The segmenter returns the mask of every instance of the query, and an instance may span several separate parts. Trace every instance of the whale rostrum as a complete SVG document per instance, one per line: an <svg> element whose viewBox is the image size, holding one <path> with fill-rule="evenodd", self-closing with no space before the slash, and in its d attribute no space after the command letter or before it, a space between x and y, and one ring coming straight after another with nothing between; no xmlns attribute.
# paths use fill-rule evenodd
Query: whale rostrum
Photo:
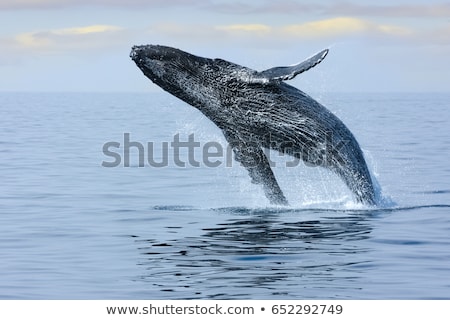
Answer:
<svg viewBox="0 0 450 320"><path fill-rule="evenodd" d="M253 183L262 185L265 194L272 204L287 205L288 203L274 175L264 149L272 149L295 157L303 161L308 165L325 167L338 174L353 193L358 202L370 205L375 205L375 194L372 180L363 155L358 143L348 128L331 112L308 95L284 82L318 65L328 55L328 48L293 66L275 67L260 72L222 59L212 59L199 57L175 48L156 45L133 46L130 56L146 77L166 91L198 109L216 125L221 129L227 141L232 147L236 160L247 169Z"/></svg>

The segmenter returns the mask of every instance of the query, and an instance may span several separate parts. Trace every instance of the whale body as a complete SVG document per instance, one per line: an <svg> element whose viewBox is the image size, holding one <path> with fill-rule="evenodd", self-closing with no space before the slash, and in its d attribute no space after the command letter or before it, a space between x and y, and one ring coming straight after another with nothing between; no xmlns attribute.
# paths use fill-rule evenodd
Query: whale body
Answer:
<svg viewBox="0 0 450 320"><path fill-rule="evenodd" d="M372 180L362 152L358 143L353 135L343 122L327 109L308 95L284 82L310 69L322 61L328 53L326 49L298 64L284 67L275 67L261 72L224 60L199 57L175 48L156 45L133 46L130 56L147 78L166 91L198 109L216 125L221 129L226 139L232 148L236 159L246 168L253 182L262 186L266 196L272 204L287 205L288 203L274 175L263 149L272 149L295 157L304 161L306 165L325 167L338 174L353 193L358 202L370 205L375 205L375 194Z"/></svg>

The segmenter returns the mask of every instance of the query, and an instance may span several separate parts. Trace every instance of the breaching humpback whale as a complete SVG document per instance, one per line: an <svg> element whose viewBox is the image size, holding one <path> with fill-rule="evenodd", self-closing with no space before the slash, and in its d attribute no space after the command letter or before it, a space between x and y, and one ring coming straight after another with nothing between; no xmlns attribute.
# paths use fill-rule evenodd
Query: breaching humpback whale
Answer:
<svg viewBox="0 0 450 320"><path fill-rule="evenodd" d="M220 59L202 58L174 48L156 45L133 46L130 56L145 75L158 86L198 109L220 128L233 150L235 157L248 171L253 183L261 184L268 199L274 204L288 205L288 203L279 186L263 149L272 149L302 159L308 165L326 167L339 175L354 194L358 202L370 205L375 205L375 192L369 171L358 143L348 128L331 112L308 95L284 82L312 68L322 61L328 53L328 48L298 64L285 67L276 67L260 72Z"/></svg>

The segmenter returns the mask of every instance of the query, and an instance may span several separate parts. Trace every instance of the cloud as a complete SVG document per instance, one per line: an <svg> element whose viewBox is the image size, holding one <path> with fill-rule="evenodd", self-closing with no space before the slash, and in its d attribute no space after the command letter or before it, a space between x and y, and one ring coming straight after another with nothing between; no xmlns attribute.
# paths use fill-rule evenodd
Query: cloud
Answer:
<svg viewBox="0 0 450 320"><path fill-rule="evenodd" d="M308 2L298 2L290 0L282 0L278 1L254 2L227 2L211 3L204 5L207 9L224 13L235 14L266 14L305 15L316 14L332 16L355 16L359 17L366 16L393 17L412 17L416 18L420 17L425 18L446 17L450 17L450 3L446 3L411 4L393 5L381 4L365 4L341 1L325 4L312 1Z"/></svg>
<svg viewBox="0 0 450 320"><path fill-rule="evenodd" d="M190 0L130 0L126 1L120 0L0 0L0 9L6 10L55 9L81 7L118 7L133 10L139 10L143 8L157 9L162 8L188 8L201 9L212 12L230 14L262 14L302 15L349 16L365 17L363 16L429 18L450 17L450 3L446 2L440 3L408 4L395 5L372 3L367 3L344 1L330 2L326 4L311 0L309 2L289 0L270 1L272 0L260 1Z"/></svg>
<svg viewBox="0 0 450 320"><path fill-rule="evenodd" d="M223 32L218 31L213 27L209 25L199 24L190 24L170 23L160 23L152 25L147 31L146 34L150 34L153 40L165 41L169 39L175 39L178 41L185 41L193 44L197 43L206 42L212 42L216 41L219 37L224 35Z"/></svg>
<svg viewBox="0 0 450 320"><path fill-rule="evenodd" d="M16 35L13 39L16 47L26 49L30 48L36 51L47 52L59 52L67 50L72 50L88 48L94 49L101 47L108 47L117 44L124 29L118 26L106 25L89 25L91 26L76 27L24 33Z"/></svg>
<svg viewBox="0 0 450 320"><path fill-rule="evenodd" d="M328 43L333 43L350 39L368 40L379 44L420 46L421 45L450 46L450 30L449 26L426 29L416 29L402 25L381 23L371 20L344 16L334 18L317 20L296 24L277 25L263 24L229 24L217 25L174 23L162 23L153 25L147 30L133 30L114 25L104 25L100 24L57 29L31 31L0 39L2 64L12 64L26 56L39 55L92 53L100 50L119 49L127 50L136 40L143 38L175 46L187 46L193 48L200 46L223 45L228 46L233 45L243 48L263 48L272 49L277 46L291 45L302 41L307 42L316 41Z"/></svg>
<svg viewBox="0 0 450 320"><path fill-rule="evenodd" d="M224 33L238 37L266 36L267 38L276 39L284 38L287 39L315 39L322 38L339 39L359 35L386 37L404 37L411 36L415 31L406 27L394 25L380 24L375 23L368 20L350 17L336 17L338 18L324 19L298 24L274 27L262 24L246 24L220 26L216 28Z"/></svg>
<svg viewBox="0 0 450 320"><path fill-rule="evenodd" d="M272 31L272 27L267 25L261 24L232 24L234 25L217 26L216 29L225 31L226 32L238 32L258 34L267 34L271 32Z"/></svg>
<svg viewBox="0 0 450 320"><path fill-rule="evenodd" d="M450 3L445 3L437 4L435 3L411 5L407 4L403 5L397 5L359 4L347 2L339 3L326 8L325 12L329 14L342 14L356 16L372 16L395 17L427 17L431 18L436 17L450 17Z"/></svg>
<svg viewBox="0 0 450 320"><path fill-rule="evenodd" d="M91 6L112 7L117 7L134 9L163 7L184 6L192 6L203 2L196 0L130 0L126 1L118 0L0 0L0 9L9 10L28 10L32 9L36 10L47 9L55 9L79 7Z"/></svg>
<svg viewBox="0 0 450 320"><path fill-rule="evenodd" d="M23 9L27 10L32 9L39 9L60 8L64 7L72 1L68 1L62 0L63 1L53 0L0 0L0 9L7 10L19 10Z"/></svg>
<svg viewBox="0 0 450 320"><path fill-rule="evenodd" d="M450 46L450 28L446 26L429 26L428 28L416 27L404 21L400 24L381 22L376 19L366 19L342 16L328 19L320 19L296 24L274 25L265 23L255 24L226 24L216 25L171 23L155 24L148 31L151 35L152 41L159 41L173 45L187 45L193 48L197 45L208 45L209 47L218 45L246 47L253 47L273 49L274 46L295 44L299 41L309 42L314 41L325 43L334 43L349 40L367 41L382 45L397 46Z"/></svg>
<svg viewBox="0 0 450 320"><path fill-rule="evenodd" d="M329 37L341 35L351 35L361 33L368 30L370 23L364 20L355 18L344 17L334 18L287 26L282 28L283 33L285 33L291 36L306 37Z"/></svg>
<svg viewBox="0 0 450 320"><path fill-rule="evenodd" d="M121 30L122 28L120 27L108 25L92 25L90 26L80 27L61 29L52 31L52 33L56 34L57 35L78 35L96 33L108 32Z"/></svg>
<svg viewBox="0 0 450 320"><path fill-rule="evenodd" d="M341 37L357 35L375 35L383 37L403 37L413 35L413 30L409 28L395 25L379 24L367 20L350 17L338 17L336 18L327 19L300 24L287 26L283 28L283 32L291 36L295 36L303 38L332 37Z"/></svg>
<svg viewBox="0 0 450 320"><path fill-rule="evenodd" d="M52 56L56 55L65 56L76 56L82 53L90 54L108 50L113 52L118 48L127 48L131 46L130 37L133 34L128 30L117 26L109 25L91 25L85 26L59 29L43 30L22 33L6 37L0 37L0 65L4 66L11 65L17 65L24 61L44 56Z"/></svg>
<svg viewBox="0 0 450 320"><path fill-rule="evenodd" d="M176 43L186 43L191 45L211 43L227 45L243 39L250 38L249 43L256 43L251 38L256 37L260 39L270 39L274 35L274 30L272 26L264 24L235 24L221 25L191 24L167 23L158 23L160 24L155 24L149 28L148 33L150 33L152 41L163 41L167 43L167 41L176 40Z"/></svg>
<svg viewBox="0 0 450 320"><path fill-rule="evenodd" d="M278 1L254 2L249 1L243 2L238 1L232 2L228 1L218 2L205 2L204 9L215 12L231 14L235 15L238 14L293 14L299 14L319 13L323 10L323 6L311 1L311 3L300 3L288 0L280 0Z"/></svg>
<svg viewBox="0 0 450 320"><path fill-rule="evenodd" d="M226 2L205 2L204 8L211 11L232 14L268 14L272 15L276 14L291 15L312 15L310 14L329 16L353 16L362 17L367 16L390 17L402 17L425 18L450 17L450 3L443 3L405 4L397 5L381 4L375 3L375 4L345 1L331 2L327 4L320 4L316 1L304 2L289 0L274 1L246 2L242 1Z"/></svg>

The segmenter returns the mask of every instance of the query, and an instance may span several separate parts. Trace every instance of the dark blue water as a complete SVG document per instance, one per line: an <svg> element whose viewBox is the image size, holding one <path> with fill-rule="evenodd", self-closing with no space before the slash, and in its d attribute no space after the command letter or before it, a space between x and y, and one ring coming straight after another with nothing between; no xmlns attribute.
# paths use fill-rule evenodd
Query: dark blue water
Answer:
<svg viewBox="0 0 450 320"><path fill-rule="evenodd" d="M364 150L370 169L380 184L382 201L378 208L368 208L355 204L350 193L339 179L325 170L299 165L290 169L278 164L292 159L280 158L274 170L292 206L287 208L270 206L259 187L251 184L247 172L234 162L227 168L226 156L214 158L223 162L216 168L207 167L202 160L201 147L194 151L200 167L189 165L186 149L178 157L186 163L185 168L177 166L170 152L167 167L139 166L138 148L132 148L129 167L124 167L124 134L128 132L130 140L145 145L145 157L151 151L146 142L153 142L152 158L160 161L164 142L172 142L176 133L183 142L193 133L202 146L211 141L227 146L220 132L198 111L166 94L46 94L2 93L0 99L0 299L192 299L209 298L232 299L450 299L450 129L450 94L341 94L313 95L339 116L355 135ZM106 142L119 142L122 147L115 149L122 161L118 167L108 168L101 165L114 159L101 151Z"/></svg>

